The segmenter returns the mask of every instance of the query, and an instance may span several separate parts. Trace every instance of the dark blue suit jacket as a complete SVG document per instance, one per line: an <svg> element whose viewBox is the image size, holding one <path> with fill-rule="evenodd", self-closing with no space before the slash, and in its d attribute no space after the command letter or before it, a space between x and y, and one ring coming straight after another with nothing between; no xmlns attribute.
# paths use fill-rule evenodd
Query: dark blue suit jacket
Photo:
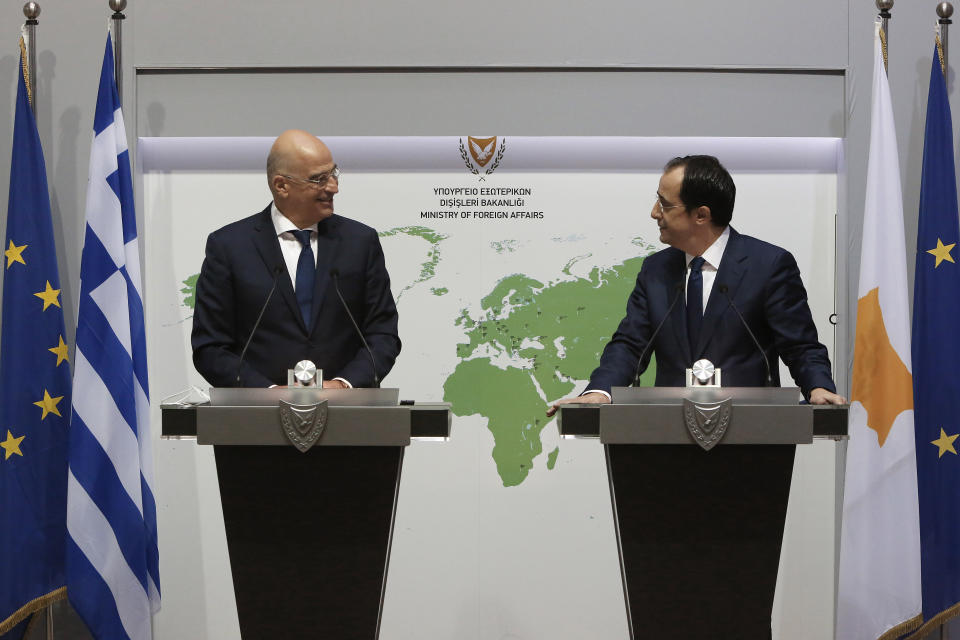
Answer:
<svg viewBox="0 0 960 640"><path fill-rule="evenodd" d="M674 248L665 249L645 259L628 302L626 315L602 354L599 367L593 372L587 388L608 391L615 386L629 386L632 382L638 361L654 330L667 313L676 295L679 299L654 342L652 350L656 358L656 386L685 386L685 369L698 359L705 358L721 369L723 386L764 386L766 379L766 367L759 351L721 290L723 284L762 346L770 363L774 384L779 386L778 358L782 358L806 398L817 386L835 392L826 348L819 342L796 261L790 253L779 247L739 233L732 229L705 310L699 343L691 346L687 338L683 289L686 269L684 252ZM649 351L641 365L645 370L650 358Z"/></svg>
<svg viewBox="0 0 960 640"><path fill-rule="evenodd" d="M303 322L268 207L261 212L217 230L208 237L205 257L197 284L192 338L193 358L197 370L214 386L236 386L239 372L241 386L264 387L274 384L286 385L287 371L303 358L313 361L327 379L342 377L358 388L374 384L373 365L335 292L330 271L338 269L340 289L375 356L378 379L382 379L391 369L402 345L398 336L398 317L379 239L375 229L336 214L318 224L317 272L310 327ZM276 278L277 286L240 368L239 355Z"/></svg>

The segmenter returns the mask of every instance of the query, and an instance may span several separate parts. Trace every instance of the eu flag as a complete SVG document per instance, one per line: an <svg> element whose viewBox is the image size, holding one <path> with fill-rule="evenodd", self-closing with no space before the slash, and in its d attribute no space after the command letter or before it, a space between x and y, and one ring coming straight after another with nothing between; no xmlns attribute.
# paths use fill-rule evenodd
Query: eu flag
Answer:
<svg viewBox="0 0 960 640"><path fill-rule="evenodd" d="M960 268L957 245L960 241L950 107L938 53L935 48L930 78L922 169L915 277L912 355L921 552L922 606L926 629L937 624L957 609L960 602L960 459L957 452L960 418L956 402L960 396L960 380L955 369L960 356L960 332L956 326L960 315Z"/></svg>
<svg viewBox="0 0 960 640"><path fill-rule="evenodd" d="M0 633L4 633L26 617L66 595L64 564L66 531L67 433L70 405L70 370L44 159L34 117L30 108L22 62L16 104L4 257L2 327L0 339L0 559Z"/></svg>

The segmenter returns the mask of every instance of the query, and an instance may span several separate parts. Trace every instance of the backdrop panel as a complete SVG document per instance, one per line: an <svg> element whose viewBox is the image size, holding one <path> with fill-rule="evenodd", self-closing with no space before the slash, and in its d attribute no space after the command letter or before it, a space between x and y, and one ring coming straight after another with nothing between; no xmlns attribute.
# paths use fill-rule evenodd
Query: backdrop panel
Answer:
<svg viewBox="0 0 960 640"><path fill-rule="evenodd" d="M335 210L379 229L398 304L403 351L384 385L400 387L402 398L451 401L455 417L449 444L416 443L407 450L386 597L382 637L394 639L625 638L627 630L603 455L599 443L559 440L554 422L543 417L548 402L581 390L605 341L620 320L642 258L661 247L650 213L662 164L674 154L713 152L728 162L738 186L735 228L789 248L798 259L822 341L833 349L834 245L837 140L829 139L498 138L479 145L488 162L474 160L469 137L327 139L344 173ZM140 139L147 238L145 272L154 399L161 399L191 384L206 386L191 365L189 347L193 288L207 232L261 209L270 201L263 170L270 139L186 139ZM212 454L190 443L164 442L157 446L165 603L159 618L159 637L238 637ZM776 638L828 637L832 625L835 448L823 442L798 454L775 612Z"/></svg>

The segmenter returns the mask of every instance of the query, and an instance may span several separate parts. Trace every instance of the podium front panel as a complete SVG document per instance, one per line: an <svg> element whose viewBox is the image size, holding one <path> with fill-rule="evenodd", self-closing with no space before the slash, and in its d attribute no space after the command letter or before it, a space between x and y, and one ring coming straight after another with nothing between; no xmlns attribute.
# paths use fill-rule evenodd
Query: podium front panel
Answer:
<svg viewBox="0 0 960 640"><path fill-rule="evenodd" d="M217 444L214 448L226 536L242 638L246 639L313 640L319 638L377 639L390 552L404 447L315 446L303 454L292 446L238 446Z"/></svg>
<svg viewBox="0 0 960 640"><path fill-rule="evenodd" d="M684 425L683 404L664 404L622 405L614 404L600 406L600 439L603 444L697 444ZM778 406L748 405L742 406L734 403L731 412L730 427L717 445L778 444L812 443L813 409L808 405Z"/></svg>
<svg viewBox="0 0 960 640"><path fill-rule="evenodd" d="M241 635L245 638L283 638L287 640L311 640L315 638L378 638L404 451L412 436L422 439L448 439L450 432L450 404L399 402L397 389L212 389L211 404L189 407L163 406L162 437L195 438L200 445L213 445ZM302 454L285 438L279 401L308 406L326 400L327 414L323 432L313 447Z"/></svg>
<svg viewBox="0 0 960 640"><path fill-rule="evenodd" d="M658 388L614 388L613 404L561 408L568 425L561 424L561 434L579 437L598 437L605 446L611 497L631 638L770 638L771 614L796 445L813 441L815 407L801 404L797 388ZM688 430L686 410L699 405L706 416L715 411L726 413L727 431L714 449L702 450Z"/></svg>

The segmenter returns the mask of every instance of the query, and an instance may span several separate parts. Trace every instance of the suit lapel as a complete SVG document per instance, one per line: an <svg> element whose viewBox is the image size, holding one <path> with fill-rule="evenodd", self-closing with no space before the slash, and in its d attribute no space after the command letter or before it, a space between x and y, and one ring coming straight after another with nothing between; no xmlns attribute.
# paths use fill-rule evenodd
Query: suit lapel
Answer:
<svg viewBox="0 0 960 640"><path fill-rule="evenodd" d="M303 320L296 299L290 275L286 273L286 266L272 220L270 205L262 213L254 228L253 242L265 266L273 276L277 267L282 267L284 272L277 275L277 290L290 308L291 314L305 331Z"/></svg>
<svg viewBox="0 0 960 640"><path fill-rule="evenodd" d="M696 353L700 354L709 342L719 324L719 320L729 306L728 297L718 290L721 285L726 285L729 297L733 297L746 270L748 257L743 251L740 234L731 227L727 246L725 250L705 309L702 327Z"/></svg>
<svg viewBox="0 0 960 640"><path fill-rule="evenodd" d="M331 279L330 272L331 268L337 264L336 259L341 240L339 234L337 217L334 216L320 222L318 226L317 247L317 270L311 310L311 324L307 333L312 332L321 308L325 300L325 295Z"/></svg>

